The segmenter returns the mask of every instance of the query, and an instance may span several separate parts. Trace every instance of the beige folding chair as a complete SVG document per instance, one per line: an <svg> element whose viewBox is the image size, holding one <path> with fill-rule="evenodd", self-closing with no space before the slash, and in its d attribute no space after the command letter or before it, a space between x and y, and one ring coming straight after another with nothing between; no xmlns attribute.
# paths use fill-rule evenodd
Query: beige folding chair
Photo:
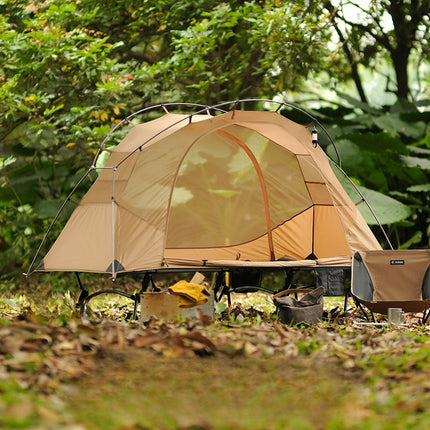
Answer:
<svg viewBox="0 0 430 430"><path fill-rule="evenodd" d="M352 267L351 292L352 296L367 318L367 315L362 306L363 305L371 311L373 320L373 313L388 314L388 308L400 308L407 313L418 313L423 312L423 324L428 320L430 304L430 249L419 249L415 250L381 250L356 252L353 259Z"/></svg>

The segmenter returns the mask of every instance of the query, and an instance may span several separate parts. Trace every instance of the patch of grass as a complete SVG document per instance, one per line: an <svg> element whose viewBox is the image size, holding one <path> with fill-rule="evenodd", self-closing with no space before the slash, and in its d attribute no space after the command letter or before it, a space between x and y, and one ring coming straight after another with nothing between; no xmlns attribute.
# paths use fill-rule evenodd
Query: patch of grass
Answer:
<svg viewBox="0 0 430 430"><path fill-rule="evenodd" d="M103 428L107 430L136 425L149 428L160 429L200 428L207 429L307 429L322 428L335 416L340 414L345 404L351 400L348 386L337 378L331 379L332 372L322 372L319 365L307 360L297 360L289 364L281 357L253 360L241 358L211 357L203 359L177 357L173 358L161 357L139 352L135 357L122 355L80 385L78 397L69 398L70 413L74 413L74 418L89 429ZM115 414L108 413L111 404L115 404Z"/></svg>
<svg viewBox="0 0 430 430"><path fill-rule="evenodd" d="M318 349L321 348L322 344L321 340L317 338L314 337L306 340L300 341L297 344L300 355L301 354L307 355L312 353Z"/></svg>
<svg viewBox="0 0 430 430"><path fill-rule="evenodd" d="M258 359L212 357L203 359L176 357L163 357L141 352L129 357L126 352L112 358L86 381L81 381L75 395L68 398L68 408L75 421L85 426L89 430L103 428L107 430L117 430L121 428L179 429L238 430L244 429L291 430L323 429L334 430L348 429L401 430L409 428L423 428L430 417L427 407L430 395L410 396L406 385L399 386L397 390L375 384L365 387L355 372L349 373L330 362L321 363L312 358L300 356L287 362L281 357ZM110 409L115 405L115 413Z"/></svg>
<svg viewBox="0 0 430 430"><path fill-rule="evenodd" d="M30 428L39 424L39 418L36 405L38 404L37 396L21 387L13 381L9 379L5 380L0 380L0 428L5 429Z"/></svg>

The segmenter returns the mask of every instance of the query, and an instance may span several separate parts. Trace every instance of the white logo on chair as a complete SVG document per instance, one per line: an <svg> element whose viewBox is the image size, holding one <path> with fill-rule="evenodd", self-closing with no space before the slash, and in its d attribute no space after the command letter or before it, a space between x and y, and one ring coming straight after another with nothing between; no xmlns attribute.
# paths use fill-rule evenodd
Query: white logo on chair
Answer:
<svg viewBox="0 0 430 430"><path fill-rule="evenodd" d="M404 265L404 263L405 265L404 260L390 260L390 265Z"/></svg>

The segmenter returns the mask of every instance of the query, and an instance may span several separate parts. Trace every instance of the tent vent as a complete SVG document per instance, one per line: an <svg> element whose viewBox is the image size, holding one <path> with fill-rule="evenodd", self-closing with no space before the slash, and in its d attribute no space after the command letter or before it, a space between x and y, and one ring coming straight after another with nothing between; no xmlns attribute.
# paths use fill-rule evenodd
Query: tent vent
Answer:
<svg viewBox="0 0 430 430"><path fill-rule="evenodd" d="M113 265L113 269L111 263L108 268L107 267L106 272L114 272L114 273L118 272L125 271L125 270L124 266L119 262L120 261L114 260Z"/></svg>

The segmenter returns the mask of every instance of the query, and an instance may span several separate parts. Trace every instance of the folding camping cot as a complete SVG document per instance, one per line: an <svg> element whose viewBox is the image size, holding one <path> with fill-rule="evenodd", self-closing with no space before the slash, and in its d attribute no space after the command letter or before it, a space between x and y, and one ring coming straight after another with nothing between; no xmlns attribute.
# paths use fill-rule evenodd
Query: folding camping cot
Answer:
<svg viewBox="0 0 430 430"><path fill-rule="evenodd" d="M335 173L344 174L341 168L326 155L320 144L321 135L328 145L335 145L324 128L311 114L288 103L250 99L207 106L188 104L163 104L146 108L127 117L106 136L91 166L72 191L60 210L73 203L74 191L96 172L97 178L76 206L62 231L50 248L45 252L52 230L52 224L35 255L27 274L37 271L91 272L109 274L113 280L118 276L133 273L148 274L158 272L211 270L220 274L224 271L237 272L252 268L259 270L326 267L350 266L352 254L360 250L381 250L380 245L356 206L367 201L357 187L354 201L344 190ZM239 110L248 102L277 106L276 111L259 111ZM303 125L288 118L288 109L299 112L306 121ZM145 122L139 122L140 114L152 114L162 108L164 114ZM191 113L172 113L167 110L191 107L195 110ZM120 142L114 140L121 126L127 132ZM82 286L81 302L92 297ZM221 279L218 287L225 290Z"/></svg>

